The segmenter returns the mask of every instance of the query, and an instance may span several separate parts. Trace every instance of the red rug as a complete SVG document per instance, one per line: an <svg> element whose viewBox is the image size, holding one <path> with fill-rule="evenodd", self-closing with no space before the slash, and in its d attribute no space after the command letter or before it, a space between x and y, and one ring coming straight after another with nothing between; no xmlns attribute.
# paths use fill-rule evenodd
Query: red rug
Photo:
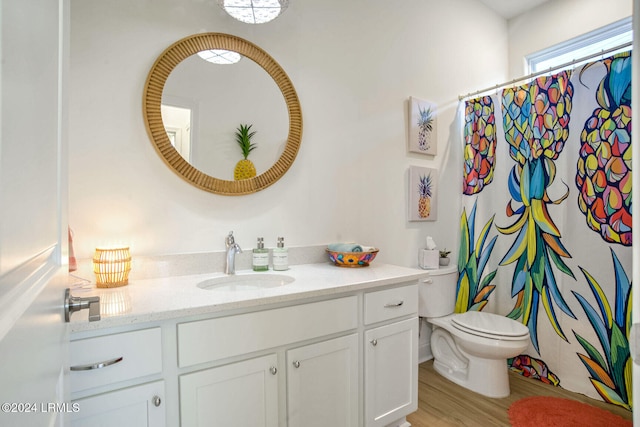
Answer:
<svg viewBox="0 0 640 427"><path fill-rule="evenodd" d="M524 398L515 402L509 407L508 414L512 427L619 427L632 427L633 423L613 413L590 405L573 400L553 397L539 396Z"/></svg>

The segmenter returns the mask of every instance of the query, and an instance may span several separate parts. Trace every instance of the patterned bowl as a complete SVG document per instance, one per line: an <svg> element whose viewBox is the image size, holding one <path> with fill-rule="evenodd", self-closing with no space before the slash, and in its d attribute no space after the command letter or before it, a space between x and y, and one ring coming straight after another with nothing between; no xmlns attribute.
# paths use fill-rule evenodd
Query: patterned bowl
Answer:
<svg viewBox="0 0 640 427"><path fill-rule="evenodd" d="M346 252L332 251L327 248L326 251L328 254L330 259L336 266L345 267L364 267L369 266L370 262L374 260L379 250L378 248L371 251L363 252Z"/></svg>

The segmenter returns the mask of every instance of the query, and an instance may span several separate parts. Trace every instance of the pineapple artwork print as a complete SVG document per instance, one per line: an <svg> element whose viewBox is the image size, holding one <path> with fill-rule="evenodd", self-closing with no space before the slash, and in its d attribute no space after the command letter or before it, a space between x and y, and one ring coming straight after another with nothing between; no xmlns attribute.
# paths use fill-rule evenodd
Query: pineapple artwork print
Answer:
<svg viewBox="0 0 640 427"><path fill-rule="evenodd" d="M492 182L494 174L494 170L496 146L495 119L494 105L490 96L479 98L465 102L464 151L463 194L472 195L481 192L484 187Z"/></svg>
<svg viewBox="0 0 640 427"><path fill-rule="evenodd" d="M433 182L432 181L431 173L425 175L421 175L419 179L418 190L419 195L418 206L418 213L420 218L428 218L431 214L431 198L433 194L432 191Z"/></svg>
<svg viewBox="0 0 640 427"><path fill-rule="evenodd" d="M569 136L569 125L574 88L570 80L571 72L564 71L552 76L540 77L525 86L504 89L502 97L503 125L510 156L515 162L508 179L508 187L511 198L506 207L507 216L513 218L512 223L498 229L502 234L516 236L511 246L500 262L501 266L515 264L512 279L512 295L517 298L514 306L508 317L521 320L529 328L532 345L540 353L537 333L538 309L543 307L552 328L563 340L568 341L556 314L557 308L572 318L577 319L560 291L555 275L557 271L575 279L571 270L562 259L572 257L561 241L561 233L550 215L549 206L554 204L559 205L568 197L569 191L554 201L547 191L556 178L556 160L560 155Z"/></svg>
<svg viewBox="0 0 640 427"><path fill-rule="evenodd" d="M409 136L409 151L422 154L433 155L437 155L437 105L431 102L412 97L410 98L410 115L409 123L410 127Z"/></svg>
<svg viewBox="0 0 640 427"><path fill-rule="evenodd" d="M579 190L578 205L581 211L585 216L588 227L599 234L606 242L632 246L632 201L631 188L632 184L631 153L631 57L629 51L595 63L587 64L582 70L581 75L595 64L602 64L606 69L606 74L599 83L595 96L598 106L586 121L580 136L580 147L575 183Z"/></svg>
<svg viewBox="0 0 640 427"><path fill-rule="evenodd" d="M418 104L419 111L418 126L418 145L419 149L423 151L427 151L431 148L430 146L431 142L430 138L430 134L433 129L433 115L430 107L423 108Z"/></svg>

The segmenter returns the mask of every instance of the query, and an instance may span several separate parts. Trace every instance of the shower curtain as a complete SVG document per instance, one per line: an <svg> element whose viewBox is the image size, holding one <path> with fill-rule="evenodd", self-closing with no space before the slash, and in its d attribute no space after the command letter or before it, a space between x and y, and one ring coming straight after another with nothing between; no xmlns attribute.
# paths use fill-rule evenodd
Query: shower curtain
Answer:
<svg viewBox="0 0 640 427"><path fill-rule="evenodd" d="M626 52L549 76L540 77L521 86L506 88L499 93L465 101L459 107L464 149L463 184L456 311L482 310L508 316L525 324L530 332L531 344L524 354L509 360L511 368L521 373L631 410L631 362L628 340L631 323L631 202L631 53Z"/></svg>

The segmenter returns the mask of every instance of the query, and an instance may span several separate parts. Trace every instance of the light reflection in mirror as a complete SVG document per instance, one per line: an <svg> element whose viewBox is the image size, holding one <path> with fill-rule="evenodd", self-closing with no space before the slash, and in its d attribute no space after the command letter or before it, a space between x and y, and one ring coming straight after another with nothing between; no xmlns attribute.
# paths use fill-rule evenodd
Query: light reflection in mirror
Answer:
<svg viewBox="0 0 640 427"><path fill-rule="evenodd" d="M239 53L231 51L218 49L212 49L198 52L197 55L201 58L208 62L221 65L230 65L239 62L242 57Z"/></svg>

